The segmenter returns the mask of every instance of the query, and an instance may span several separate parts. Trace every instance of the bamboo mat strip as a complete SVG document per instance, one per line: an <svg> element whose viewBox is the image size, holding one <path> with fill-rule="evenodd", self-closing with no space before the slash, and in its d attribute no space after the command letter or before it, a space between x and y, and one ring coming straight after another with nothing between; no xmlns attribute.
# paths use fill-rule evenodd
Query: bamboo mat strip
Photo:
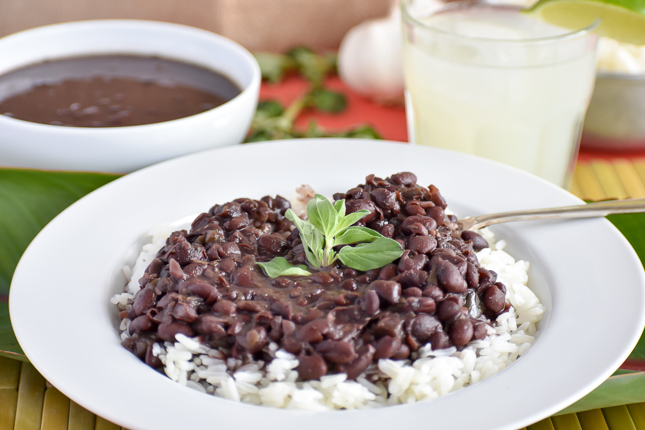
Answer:
<svg viewBox="0 0 645 430"><path fill-rule="evenodd" d="M47 385L42 376L29 364L0 356L0 430L126 430L88 411L66 397L55 388ZM573 194L585 200L601 200L611 198L645 197L645 160L632 161L624 160L617 160L610 162L599 160L577 165L570 189ZM529 426L525 430L645 430L645 402L551 417Z"/></svg>
<svg viewBox="0 0 645 430"><path fill-rule="evenodd" d="M70 400L69 417L68 426L68 430L91 430L95 429L96 416L87 410L76 403Z"/></svg>
<svg viewBox="0 0 645 430"><path fill-rule="evenodd" d="M576 414L583 429L586 430L610 430L606 422L605 418L601 409L595 409L587 411L581 412Z"/></svg>
<svg viewBox="0 0 645 430"><path fill-rule="evenodd" d="M638 173L634 165L629 160L615 160L613 163L616 173L621 183L624 187L626 194L629 198L641 198L645 197L645 183Z"/></svg>
<svg viewBox="0 0 645 430"><path fill-rule="evenodd" d="M631 404L626 406L634 424L636 428L640 430L645 428L645 404Z"/></svg>
<svg viewBox="0 0 645 430"><path fill-rule="evenodd" d="M583 430L577 415L572 413L573 414L567 414L551 417L551 421L554 423L555 430Z"/></svg>
<svg viewBox="0 0 645 430"><path fill-rule="evenodd" d="M97 417L95 430L118 430L122 428L100 417Z"/></svg>
<svg viewBox="0 0 645 430"><path fill-rule="evenodd" d="M15 428L18 430L36 430L40 429L45 389L45 380L30 363L22 363L21 367L18 391L17 407Z"/></svg>
<svg viewBox="0 0 645 430"><path fill-rule="evenodd" d="M22 362L5 357L0 356L0 389L17 389L19 385L20 368L21 363Z"/></svg>
<svg viewBox="0 0 645 430"><path fill-rule="evenodd" d="M41 426L41 430L66 430L68 427L68 420L70 400L54 387L49 387L45 392L43 407L43 412Z"/></svg>
<svg viewBox="0 0 645 430"><path fill-rule="evenodd" d="M616 199L623 199L627 197L627 194L613 165L609 162L603 161L591 162L591 168L604 191L605 198Z"/></svg>
<svg viewBox="0 0 645 430"><path fill-rule="evenodd" d="M638 175L640 177L641 181L645 183L645 160L640 160L636 161L633 161L632 164Z"/></svg>
<svg viewBox="0 0 645 430"><path fill-rule="evenodd" d="M626 405L621 405L602 409L603 414L610 429L631 430L637 430L630 415Z"/></svg>
<svg viewBox="0 0 645 430"><path fill-rule="evenodd" d="M527 430L555 430L552 420L548 418L527 427Z"/></svg>
<svg viewBox="0 0 645 430"><path fill-rule="evenodd" d="M0 429L13 429L15 421L17 404L18 393L17 388L0 388Z"/></svg>
<svg viewBox="0 0 645 430"><path fill-rule="evenodd" d="M573 195L579 196L582 192L581 185L579 179L578 170L580 169L575 169L573 174L572 175L570 183L569 190Z"/></svg>
<svg viewBox="0 0 645 430"><path fill-rule="evenodd" d="M574 173L574 180L578 186L578 190L575 194L579 197L585 200L601 200L605 198L605 193L589 164L578 164Z"/></svg>

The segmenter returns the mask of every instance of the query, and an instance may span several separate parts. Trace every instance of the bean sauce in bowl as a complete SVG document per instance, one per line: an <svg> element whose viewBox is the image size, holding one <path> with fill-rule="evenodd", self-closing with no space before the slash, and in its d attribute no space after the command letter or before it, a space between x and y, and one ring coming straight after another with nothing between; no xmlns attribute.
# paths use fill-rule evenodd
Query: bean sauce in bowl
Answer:
<svg viewBox="0 0 645 430"><path fill-rule="evenodd" d="M200 291L201 279L209 279L205 271L197 275L198 265L219 265L220 275L227 266L242 280L249 257L243 241L239 256L228 243L245 229L243 217L224 227L227 203L236 202L250 215L252 203L268 195L266 216L282 211L277 195L291 198L294 188L304 183L333 200L335 192L345 194L346 204L357 197L348 191L363 184L370 173L384 180L400 172L414 172L420 189L435 184L453 212L463 217L507 210L572 205L580 202L572 195L538 178L500 164L462 154L398 143L341 139L316 139L272 142L219 149L172 160L123 177L85 197L52 221L33 241L16 269L10 292L10 312L16 336L31 362L54 386L77 403L111 422L131 429L192 427L314 429L369 427L373 429L411 428L430 421L438 428L521 428L555 413L588 393L614 372L633 349L645 325L645 278L639 259L618 231L603 219L517 223L491 228L498 240L487 240L491 248L502 240L516 260L530 260L529 285L546 310L530 347L517 361L494 375L442 397L380 408L308 412L253 405L193 390L192 378L180 384L146 364L135 352L145 358L147 348L125 349L118 330L123 316L109 300L124 289L123 266L133 266L152 228L189 217L188 225L174 225L172 231L186 230L186 236L172 235L181 273L173 262L165 269L175 281L155 281L156 287L179 285L178 279L191 274L196 278L165 299L157 315L150 309L141 315L191 318L185 304L198 299L213 312L210 296L187 298L189 290ZM203 348L189 332L166 349L165 360L179 363L189 350ZM275 318L279 313L259 301L236 298L237 315L251 317L261 324L265 311L254 312L251 305L265 306ZM324 389L340 386L337 364L329 364L326 376L301 382ZM242 323L240 333L230 335L243 359L248 346L262 337L261 330L235 338L247 328ZM202 234L206 257L190 254L203 263L179 264L181 249L199 248ZM322 296L314 302L321 312L333 315L358 303L324 305ZM248 367L230 377L236 386L254 390ZM200 354L201 366L220 360L212 342ZM298 367L299 353L274 351L280 362ZM312 337L301 344L305 352L327 353ZM376 291L375 280L362 279L356 291ZM377 291L379 312L392 312ZM214 365L206 378L225 379ZM400 360L391 358L387 372L397 372ZM227 241L216 242L217 220ZM282 252L290 260L289 250L266 244L269 250ZM404 271L387 280L401 283L401 298L405 289L400 281ZM189 234L191 223L201 213L207 213L193 226L196 236ZM283 378L275 387L276 391L293 383ZM348 295L354 291L335 289L331 293ZM281 366L271 367L271 374L282 374ZM295 304L293 315L308 307ZM218 245L208 257L209 243ZM484 247L477 258L484 265ZM305 403L311 390L298 400ZM162 235L162 247L171 234ZM288 286L277 293L296 290ZM218 368L226 373L227 364Z"/></svg>
<svg viewBox="0 0 645 430"><path fill-rule="evenodd" d="M256 107L260 82L259 66L251 54L238 44L211 32L177 24L135 20L98 20L57 24L24 31L0 39L0 166L127 173L160 161L207 149L240 143L246 134Z"/></svg>
<svg viewBox="0 0 645 430"><path fill-rule="evenodd" d="M161 58L119 55L72 58L50 61L25 67L0 76L0 113L4 116L42 124L77 127L117 127L149 124L169 121L202 113L221 105L240 94L240 90L235 83L225 76L202 67Z"/></svg>

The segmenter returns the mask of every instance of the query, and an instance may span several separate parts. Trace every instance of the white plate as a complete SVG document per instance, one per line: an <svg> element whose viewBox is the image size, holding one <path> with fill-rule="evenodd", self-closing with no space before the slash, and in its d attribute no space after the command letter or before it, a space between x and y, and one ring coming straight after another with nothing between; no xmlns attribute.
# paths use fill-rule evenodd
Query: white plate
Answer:
<svg viewBox="0 0 645 430"><path fill-rule="evenodd" d="M383 177L402 171L416 172L420 185L436 184L452 208L462 215L581 203L574 196L534 176L479 158L423 147L391 142L315 139L282 141L232 147L179 158L127 175L86 196L58 216L36 237L23 256L14 275L10 295L11 319L19 342L36 368L57 388L80 405L117 424L134 429L220 428L313 429L392 429L432 425L436 429L496 428L516 430L557 412L598 386L621 364L635 346L645 323L645 280L642 265L624 237L606 219L506 224L495 229L499 237L508 240L510 253L532 262L530 284L547 309L534 344L522 358L500 373L480 383L435 400L366 411L300 412L239 404L182 387L149 368L121 346L117 330L118 316L108 299L124 287L120 267L134 260L135 252L152 226L175 221L238 197L259 198L268 194L290 195L302 182L327 195L355 187L370 173Z"/></svg>

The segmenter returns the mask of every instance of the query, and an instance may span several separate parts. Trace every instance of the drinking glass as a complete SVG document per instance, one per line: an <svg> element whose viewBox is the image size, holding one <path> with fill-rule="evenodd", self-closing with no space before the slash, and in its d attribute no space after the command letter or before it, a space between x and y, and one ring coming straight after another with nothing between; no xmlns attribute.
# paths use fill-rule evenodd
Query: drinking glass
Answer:
<svg viewBox="0 0 645 430"><path fill-rule="evenodd" d="M515 6L484 3L480 1L457 1L438 6L436 0L402 0L403 32L403 56L406 93L406 112L411 142L469 153L499 161L538 175L564 188L568 187L577 155L585 113L592 93L595 79L597 36L593 33L596 23L576 31L565 30L537 20Z"/></svg>

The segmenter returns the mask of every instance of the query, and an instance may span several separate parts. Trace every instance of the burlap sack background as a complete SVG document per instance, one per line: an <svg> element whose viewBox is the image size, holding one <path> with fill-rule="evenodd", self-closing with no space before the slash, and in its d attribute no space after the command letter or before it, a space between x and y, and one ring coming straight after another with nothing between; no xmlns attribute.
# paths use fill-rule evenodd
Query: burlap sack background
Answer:
<svg viewBox="0 0 645 430"><path fill-rule="evenodd" d="M296 45L304 45L319 50L336 49L349 28L364 20L387 15L391 0L96 0L0 0L0 36L38 26L60 22L93 19L145 19L172 22L200 27L223 35L236 41L252 51L266 50L282 52Z"/></svg>

